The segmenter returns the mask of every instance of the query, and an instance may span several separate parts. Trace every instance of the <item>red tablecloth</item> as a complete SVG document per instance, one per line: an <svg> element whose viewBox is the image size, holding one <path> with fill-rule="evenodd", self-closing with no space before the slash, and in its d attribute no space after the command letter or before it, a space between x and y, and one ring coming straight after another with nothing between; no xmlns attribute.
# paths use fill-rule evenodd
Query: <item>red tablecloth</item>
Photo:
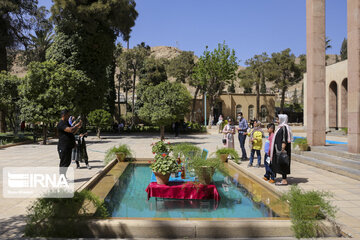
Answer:
<svg viewBox="0 0 360 240"><path fill-rule="evenodd" d="M215 185L209 185L182 183L170 183L167 185L160 185L154 182L151 182L146 189L146 191L148 194L148 199L151 197L167 198L180 199L213 199L216 201L220 201L220 196Z"/></svg>

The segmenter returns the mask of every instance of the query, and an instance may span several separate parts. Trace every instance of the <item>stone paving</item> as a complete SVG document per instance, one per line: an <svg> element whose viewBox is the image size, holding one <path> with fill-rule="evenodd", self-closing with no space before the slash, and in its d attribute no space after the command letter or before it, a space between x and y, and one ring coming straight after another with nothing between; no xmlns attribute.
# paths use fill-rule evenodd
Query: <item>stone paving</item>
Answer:
<svg viewBox="0 0 360 240"><path fill-rule="evenodd" d="M326 190L331 191L334 195L333 203L339 208L336 220L345 232L350 233L356 239L360 239L360 181L358 181L310 166L293 161L291 166L292 172L288 180L290 185L296 183L305 190ZM82 185L103 167L103 160L106 150L114 145L126 143L132 148L137 158L152 157L151 148L150 144L160 139L157 134L139 134L113 135L103 136L101 140L92 136L88 137L87 141L89 160L92 170L87 170L83 164L83 169L75 169L75 184L76 188ZM30 144L0 149L0 190L2 193L2 167L28 167L51 166L58 166L59 161L56 149L57 140L51 140L48 145ZM0 201L0 239L7 238L21 237L26 213L26 207L31 203L32 199L6 199L1 196ZM168 141L173 142L186 142L195 144L201 148L205 148L212 152L216 151L216 149L222 147L221 139L221 135L214 130L210 130L210 134L198 134L182 136L176 138L171 135L166 136ZM243 169L256 177L260 180L264 173L264 168L246 168L247 162L242 162L240 165ZM265 182L265 184L277 191L285 191L290 187L271 185ZM236 151L241 151L236 137L235 144Z"/></svg>

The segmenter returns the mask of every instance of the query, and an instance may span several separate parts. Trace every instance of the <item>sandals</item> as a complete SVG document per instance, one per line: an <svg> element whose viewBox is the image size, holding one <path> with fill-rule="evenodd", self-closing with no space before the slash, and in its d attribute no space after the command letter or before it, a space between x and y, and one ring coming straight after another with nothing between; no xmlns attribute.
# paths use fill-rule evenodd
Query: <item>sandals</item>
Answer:
<svg viewBox="0 0 360 240"><path fill-rule="evenodd" d="M288 184L289 183L277 182L274 184L277 186L287 186Z"/></svg>

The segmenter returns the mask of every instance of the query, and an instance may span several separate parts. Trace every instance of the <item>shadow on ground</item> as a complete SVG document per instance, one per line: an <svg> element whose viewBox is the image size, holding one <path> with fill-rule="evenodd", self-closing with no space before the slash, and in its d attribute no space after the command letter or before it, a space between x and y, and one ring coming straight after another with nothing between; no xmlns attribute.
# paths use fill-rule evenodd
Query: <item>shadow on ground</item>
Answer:
<svg viewBox="0 0 360 240"><path fill-rule="evenodd" d="M26 216L24 215L18 215L13 217L5 218L1 218L0 221L0 239L10 239L22 237L26 223Z"/></svg>

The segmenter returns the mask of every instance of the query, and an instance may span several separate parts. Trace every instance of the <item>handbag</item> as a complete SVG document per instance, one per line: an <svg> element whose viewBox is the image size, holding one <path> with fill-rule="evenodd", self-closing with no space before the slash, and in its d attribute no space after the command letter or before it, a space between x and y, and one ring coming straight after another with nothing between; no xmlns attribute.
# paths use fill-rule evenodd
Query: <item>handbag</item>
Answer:
<svg viewBox="0 0 360 240"><path fill-rule="evenodd" d="M223 138L222 141L223 144L226 144L227 141L226 138Z"/></svg>
<svg viewBox="0 0 360 240"><path fill-rule="evenodd" d="M279 165L286 167L288 167L290 165L290 161L289 157L287 153L287 151L282 151L278 149L276 143L275 146L276 155ZM285 136L285 132L283 128L283 139Z"/></svg>

